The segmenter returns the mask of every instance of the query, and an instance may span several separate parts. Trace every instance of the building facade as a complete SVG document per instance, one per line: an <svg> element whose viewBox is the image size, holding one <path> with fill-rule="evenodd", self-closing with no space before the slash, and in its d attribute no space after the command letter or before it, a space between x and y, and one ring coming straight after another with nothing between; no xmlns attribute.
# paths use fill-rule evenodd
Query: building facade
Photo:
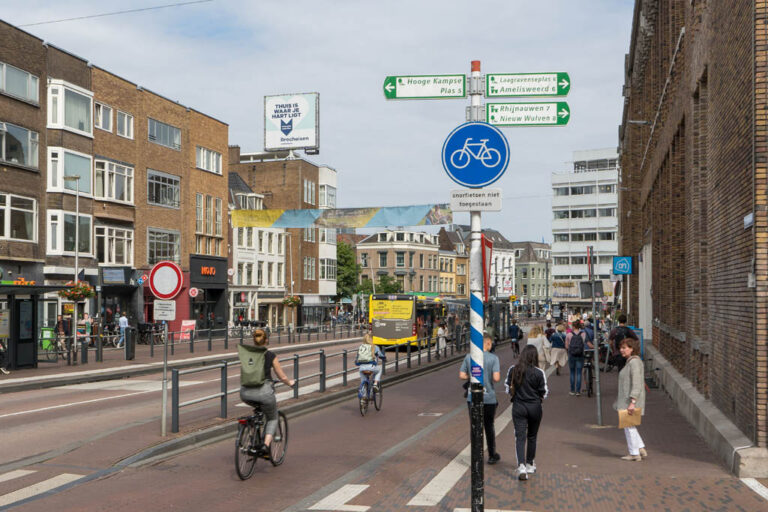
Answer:
<svg viewBox="0 0 768 512"><path fill-rule="evenodd" d="M423 295L440 296L440 278L439 262L440 258L438 236L422 232L402 231L378 231L357 243L357 261L360 266L360 276L361 284L366 278L376 283L384 276L388 276L400 283L402 292Z"/></svg>
<svg viewBox="0 0 768 512"><path fill-rule="evenodd" d="M551 248L549 244L538 242L512 242L515 253L515 269L514 294L519 305L533 312L543 311L551 302L551 271L552 267Z"/></svg>
<svg viewBox="0 0 768 512"><path fill-rule="evenodd" d="M587 263L587 247L593 247L592 261L595 278L601 282L603 297L612 296L613 290L610 279L613 257L618 255L617 233L618 229L618 153L612 149L574 151L573 169L567 172L553 173L551 179L553 192L552 205L553 218L552 225L553 242L552 247L553 268L552 299L554 303L565 304L569 307L584 308L591 307L591 298L581 298L580 284L589 280L589 271Z"/></svg>
<svg viewBox="0 0 768 512"><path fill-rule="evenodd" d="M768 357L768 250L768 190L765 185L768 157L765 80L768 64L765 23L768 7L766 1L722 2L682 2L659 0L636 2L629 53L625 60L624 111L619 133L621 157L620 221L620 253L635 257L635 267L622 298L632 323L641 326L655 348L689 385L694 407L678 402L683 411L698 411L696 418L706 419L705 408L712 406L724 416L717 429L736 433L742 442L716 439L699 430L740 476L768 476ZM757 461L762 469L759 473L751 461Z"/></svg>
<svg viewBox="0 0 768 512"><path fill-rule="evenodd" d="M489 276L489 298L500 299L507 299L514 294L515 258L515 250L513 244L502 235L499 231L485 228L482 232L483 236L492 242L492 258ZM463 245L468 254L471 245L470 234L470 227L465 225L452 225L450 231L454 232ZM467 274L469 271L469 261L467 257Z"/></svg>

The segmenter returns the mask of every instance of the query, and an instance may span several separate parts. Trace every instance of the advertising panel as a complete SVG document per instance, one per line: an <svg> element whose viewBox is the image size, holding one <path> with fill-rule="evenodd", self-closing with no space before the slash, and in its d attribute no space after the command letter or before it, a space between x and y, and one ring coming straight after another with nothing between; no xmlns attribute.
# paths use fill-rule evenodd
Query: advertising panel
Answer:
<svg viewBox="0 0 768 512"><path fill-rule="evenodd" d="M264 101L264 151L275 151L299 149L312 150L316 153L319 149L319 93L302 93L296 94L265 96Z"/></svg>

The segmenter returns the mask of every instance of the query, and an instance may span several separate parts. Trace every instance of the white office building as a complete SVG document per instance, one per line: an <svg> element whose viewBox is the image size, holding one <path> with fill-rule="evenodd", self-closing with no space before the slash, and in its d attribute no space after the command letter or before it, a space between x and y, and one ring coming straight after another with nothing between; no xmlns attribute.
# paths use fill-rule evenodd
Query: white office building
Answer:
<svg viewBox="0 0 768 512"><path fill-rule="evenodd" d="M579 283L588 280L587 247L592 245L595 278L602 281L604 294L607 300L613 299L610 278L613 256L618 255L618 242L617 238L618 224L617 210L618 204L618 155L615 149L573 151L573 170L553 173L551 179L553 192L552 205L553 216L552 225L553 240L552 249L553 266L552 271L552 303L566 303L570 306L583 306L591 301L579 299Z"/></svg>

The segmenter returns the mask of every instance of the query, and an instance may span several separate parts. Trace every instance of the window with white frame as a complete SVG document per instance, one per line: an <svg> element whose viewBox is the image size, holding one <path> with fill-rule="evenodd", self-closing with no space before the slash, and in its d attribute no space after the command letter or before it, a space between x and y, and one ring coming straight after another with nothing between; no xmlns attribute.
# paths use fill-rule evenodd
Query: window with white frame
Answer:
<svg viewBox="0 0 768 512"><path fill-rule="evenodd" d="M312 257L304 257L303 262L303 276L305 280L316 280L316 258Z"/></svg>
<svg viewBox="0 0 768 512"><path fill-rule="evenodd" d="M178 231L167 230L155 228L148 228L147 233L147 252L148 250L147 260L148 264L152 265L161 261L167 260L180 263L180 243L181 237Z"/></svg>
<svg viewBox="0 0 768 512"><path fill-rule="evenodd" d="M258 265L257 276L257 285L261 287L264 283L264 262L259 261L257 265Z"/></svg>
<svg viewBox="0 0 768 512"><path fill-rule="evenodd" d="M283 286L284 278L283 279L284 269L284 264L280 262L277 263L276 285L277 286Z"/></svg>
<svg viewBox="0 0 768 512"><path fill-rule="evenodd" d="M336 280L337 274L337 261L334 259L320 258L320 279L329 280Z"/></svg>
<svg viewBox="0 0 768 512"><path fill-rule="evenodd" d="M265 284L268 286L274 286L274 263L272 262L268 262L267 265L266 280Z"/></svg>
<svg viewBox="0 0 768 512"><path fill-rule="evenodd" d="M92 157L86 154L59 147L48 147L48 191L61 192L74 192L79 189L79 194L91 195L92 168ZM66 181L62 178L66 176L79 176L81 179L74 181Z"/></svg>
<svg viewBox="0 0 768 512"><path fill-rule="evenodd" d="M39 81L38 77L28 72L14 66L0 62L0 92L37 104L39 103Z"/></svg>
<svg viewBox="0 0 768 512"><path fill-rule="evenodd" d="M315 198L316 186L315 182L308 180L304 180L303 183L304 188L303 189L303 198L304 202L315 206Z"/></svg>
<svg viewBox="0 0 768 512"><path fill-rule="evenodd" d="M95 226L96 256L99 263L109 265L126 265L131 266L133 263L133 230L108 226Z"/></svg>
<svg viewBox="0 0 768 512"><path fill-rule="evenodd" d="M324 185L320 184L319 187L319 206L323 207L334 208L336 207L336 188L332 186L328 185Z"/></svg>
<svg viewBox="0 0 768 512"><path fill-rule="evenodd" d="M320 236L320 242L331 244L337 244L337 233L336 229L326 228L319 228Z"/></svg>
<svg viewBox="0 0 768 512"><path fill-rule="evenodd" d="M50 79L48 89L49 96L48 113L48 128L69 130L82 135L92 136L93 132L92 114L93 104L93 93L85 89L60 80Z"/></svg>
<svg viewBox="0 0 768 512"><path fill-rule="evenodd" d="M266 233L267 241L267 253L269 254L273 254L273 239L274 235L271 231Z"/></svg>
<svg viewBox="0 0 768 512"><path fill-rule="evenodd" d="M148 118L148 141L176 150L181 150L181 130L178 128L151 118Z"/></svg>
<svg viewBox="0 0 768 512"><path fill-rule="evenodd" d="M361 265L362 268L367 268L368 266L368 254L366 253L361 253L360 257Z"/></svg>
<svg viewBox="0 0 768 512"><path fill-rule="evenodd" d="M148 204L172 208L179 208L180 204L180 177L149 169L147 171L147 200Z"/></svg>
<svg viewBox="0 0 768 512"><path fill-rule="evenodd" d="M54 254L74 254L76 243L76 237L78 237L78 252L81 254L91 255L92 219L90 215L80 214L78 223L78 217L73 213L60 210L48 210L47 214L48 224L48 252ZM80 226L79 227L76 234L76 225Z"/></svg>
<svg viewBox="0 0 768 512"><path fill-rule="evenodd" d="M206 195L205 200L206 211L205 212L205 234L213 234L213 197L210 195Z"/></svg>
<svg viewBox="0 0 768 512"><path fill-rule="evenodd" d="M196 233L204 233L204 216L203 195L197 192L196 197ZM242 246L242 239L243 237L241 228L239 236L239 246Z"/></svg>
<svg viewBox="0 0 768 512"><path fill-rule="evenodd" d="M284 243L285 237L282 233L278 235L277 248L277 254L281 256L284 252Z"/></svg>
<svg viewBox="0 0 768 512"><path fill-rule="evenodd" d="M39 140L39 135L38 133L16 125L8 123L0 122L0 161L8 163L21 165L32 168L38 168Z"/></svg>
<svg viewBox="0 0 768 512"><path fill-rule="evenodd" d="M241 263L238 263L236 280L236 284L239 285L243 285L244 283L244 265L241 261Z"/></svg>
<svg viewBox="0 0 768 512"><path fill-rule="evenodd" d="M0 193L0 238L10 240L26 241L33 242L37 240L37 203L35 199L10 194Z"/></svg>
<svg viewBox="0 0 768 512"><path fill-rule="evenodd" d="M303 240L307 242L316 242L316 234L317 228L304 228L303 233Z"/></svg>
<svg viewBox="0 0 768 512"><path fill-rule="evenodd" d="M122 137L130 139L134 139L134 117L130 114L118 110L116 113L116 134Z"/></svg>
<svg viewBox="0 0 768 512"><path fill-rule="evenodd" d="M240 247L244 247L244 234L246 230L246 228L234 228L235 233L236 231L237 237L237 246Z"/></svg>
<svg viewBox="0 0 768 512"><path fill-rule="evenodd" d="M222 198L215 198L215 233L213 233L217 236L222 236Z"/></svg>
<svg viewBox="0 0 768 512"><path fill-rule="evenodd" d="M112 130L112 108L107 105L101 103L95 102L94 107L94 124L96 128L111 132Z"/></svg>
<svg viewBox="0 0 768 512"><path fill-rule="evenodd" d="M94 189L94 196L99 199L118 201L133 204L133 182L134 168L109 161L99 160L95 160L94 165L95 170Z"/></svg>
<svg viewBox="0 0 768 512"><path fill-rule="evenodd" d="M248 248L254 248L254 241L253 236L254 228L249 227L247 228L240 228L246 230L246 245L244 245Z"/></svg>
<svg viewBox="0 0 768 512"><path fill-rule="evenodd" d="M222 157L221 153L199 146L196 146L196 167L216 174L222 174Z"/></svg>

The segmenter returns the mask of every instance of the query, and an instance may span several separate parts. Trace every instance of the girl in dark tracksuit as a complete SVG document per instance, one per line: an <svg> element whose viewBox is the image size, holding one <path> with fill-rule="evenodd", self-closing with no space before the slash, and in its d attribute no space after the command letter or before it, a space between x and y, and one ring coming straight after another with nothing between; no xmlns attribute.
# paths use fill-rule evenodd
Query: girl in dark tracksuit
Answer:
<svg viewBox="0 0 768 512"><path fill-rule="evenodd" d="M536 443L537 435L542 417L542 400L547 397L548 391L545 373L538 366L538 352L534 346L528 345L523 350L516 365L509 368L505 382L507 392L511 395L513 421L515 429L516 451L518 466L515 473L520 480L525 480L536 471L535 461Z"/></svg>

